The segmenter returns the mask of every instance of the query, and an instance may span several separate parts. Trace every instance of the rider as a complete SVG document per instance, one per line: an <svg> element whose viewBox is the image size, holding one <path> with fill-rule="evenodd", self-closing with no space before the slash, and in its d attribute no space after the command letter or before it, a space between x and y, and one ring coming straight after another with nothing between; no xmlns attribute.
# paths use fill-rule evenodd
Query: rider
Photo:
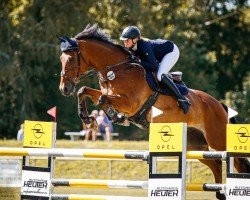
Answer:
<svg viewBox="0 0 250 200"><path fill-rule="evenodd" d="M124 29L120 38L123 42L125 47L133 51L141 60L141 64L145 69L150 71L157 72L157 78L168 90L172 96L177 99L179 107L183 109L184 115L188 112L190 104L189 99L183 96L175 85L171 79L168 74L170 70L174 65L177 61L179 57L179 50L177 46L173 42L165 40L159 39L155 40L151 40L141 37L141 33L139 29L135 26L129 26Z"/></svg>

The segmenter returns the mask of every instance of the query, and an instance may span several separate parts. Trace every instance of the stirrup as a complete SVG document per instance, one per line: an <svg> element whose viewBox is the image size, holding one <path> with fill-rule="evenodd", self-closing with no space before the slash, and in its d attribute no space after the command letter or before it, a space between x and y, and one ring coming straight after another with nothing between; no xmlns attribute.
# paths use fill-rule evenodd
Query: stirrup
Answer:
<svg viewBox="0 0 250 200"><path fill-rule="evenodd" d="M177 103L178 101L178 105L181 109L182 108L184 114L187 114L189 110L189 108L191 104L188 98L184 98L186 99L178 99Z"/></svg>
<svg viewBox="0 0 250 200"><path fill-rule="evenodd" d="M191 105L190 101L187 97L183 97L186 99L180 99L176 100L178 101L179 104L179 102L182 103L188 103L186 104Z"/></svg>

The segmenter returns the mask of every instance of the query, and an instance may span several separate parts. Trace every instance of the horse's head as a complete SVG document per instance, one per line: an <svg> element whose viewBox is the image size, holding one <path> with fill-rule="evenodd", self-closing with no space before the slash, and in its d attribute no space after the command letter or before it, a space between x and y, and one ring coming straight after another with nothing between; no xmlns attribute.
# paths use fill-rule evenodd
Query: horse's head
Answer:
<svg viewBox="0 0 250 200"><path fill-rule="evenodd" d="M76 39L73 38L69 38L65 36L63 37L58 37L61 43L61 48L62 54L60 58L61 60L62 65L61 74L61 78L59 88L62 94L66 96L72 95L75 90L75 87L79 81L80 80L80 76L87 71L88 65L83 57L79 46Z"/></svg>

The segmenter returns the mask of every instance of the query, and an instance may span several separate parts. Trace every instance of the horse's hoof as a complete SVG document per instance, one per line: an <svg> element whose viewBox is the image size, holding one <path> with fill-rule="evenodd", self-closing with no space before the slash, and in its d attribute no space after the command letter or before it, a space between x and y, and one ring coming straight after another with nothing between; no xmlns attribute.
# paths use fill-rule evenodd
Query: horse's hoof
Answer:
<svg viewBox="0 0 250 200"><path fill-rule="evenodd" d="M216 198L220 200L226 200L226 196L225 195L220 193L221 192L216 192Z"/></svg>

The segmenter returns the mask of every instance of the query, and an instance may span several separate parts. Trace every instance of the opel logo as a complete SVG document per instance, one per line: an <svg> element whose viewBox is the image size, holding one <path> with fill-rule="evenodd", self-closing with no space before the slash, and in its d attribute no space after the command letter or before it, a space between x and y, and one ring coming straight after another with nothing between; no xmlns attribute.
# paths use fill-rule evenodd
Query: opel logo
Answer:
<svg viewBox="0 0 250 200"><path fill-rule="evenodd" d="M161 131L157 132L161 134L161 137L162 141L167 142L171 139L172 135L173 137L174 135L171 130L171 128L167 125L163 127L162 127Z"/></svg>
<svg viewBox="0 0 250 200"><path fill-rule="evenodd" d="M237 134L238 138L238 139L241 143L245 143L249 140L248 139L250 136L248 131L247 128L243 127L242 127L238 130L239 131L234 134Z"/></svg>
<svg viewBox="0 0 250 200"><path fill-rule="evenodd" d="M33 130L34 137L38 139L42 137L43 134L45 134L43 131L43 129L41 125L42 124L36 124L33 129L30 130Z"/></svg>

